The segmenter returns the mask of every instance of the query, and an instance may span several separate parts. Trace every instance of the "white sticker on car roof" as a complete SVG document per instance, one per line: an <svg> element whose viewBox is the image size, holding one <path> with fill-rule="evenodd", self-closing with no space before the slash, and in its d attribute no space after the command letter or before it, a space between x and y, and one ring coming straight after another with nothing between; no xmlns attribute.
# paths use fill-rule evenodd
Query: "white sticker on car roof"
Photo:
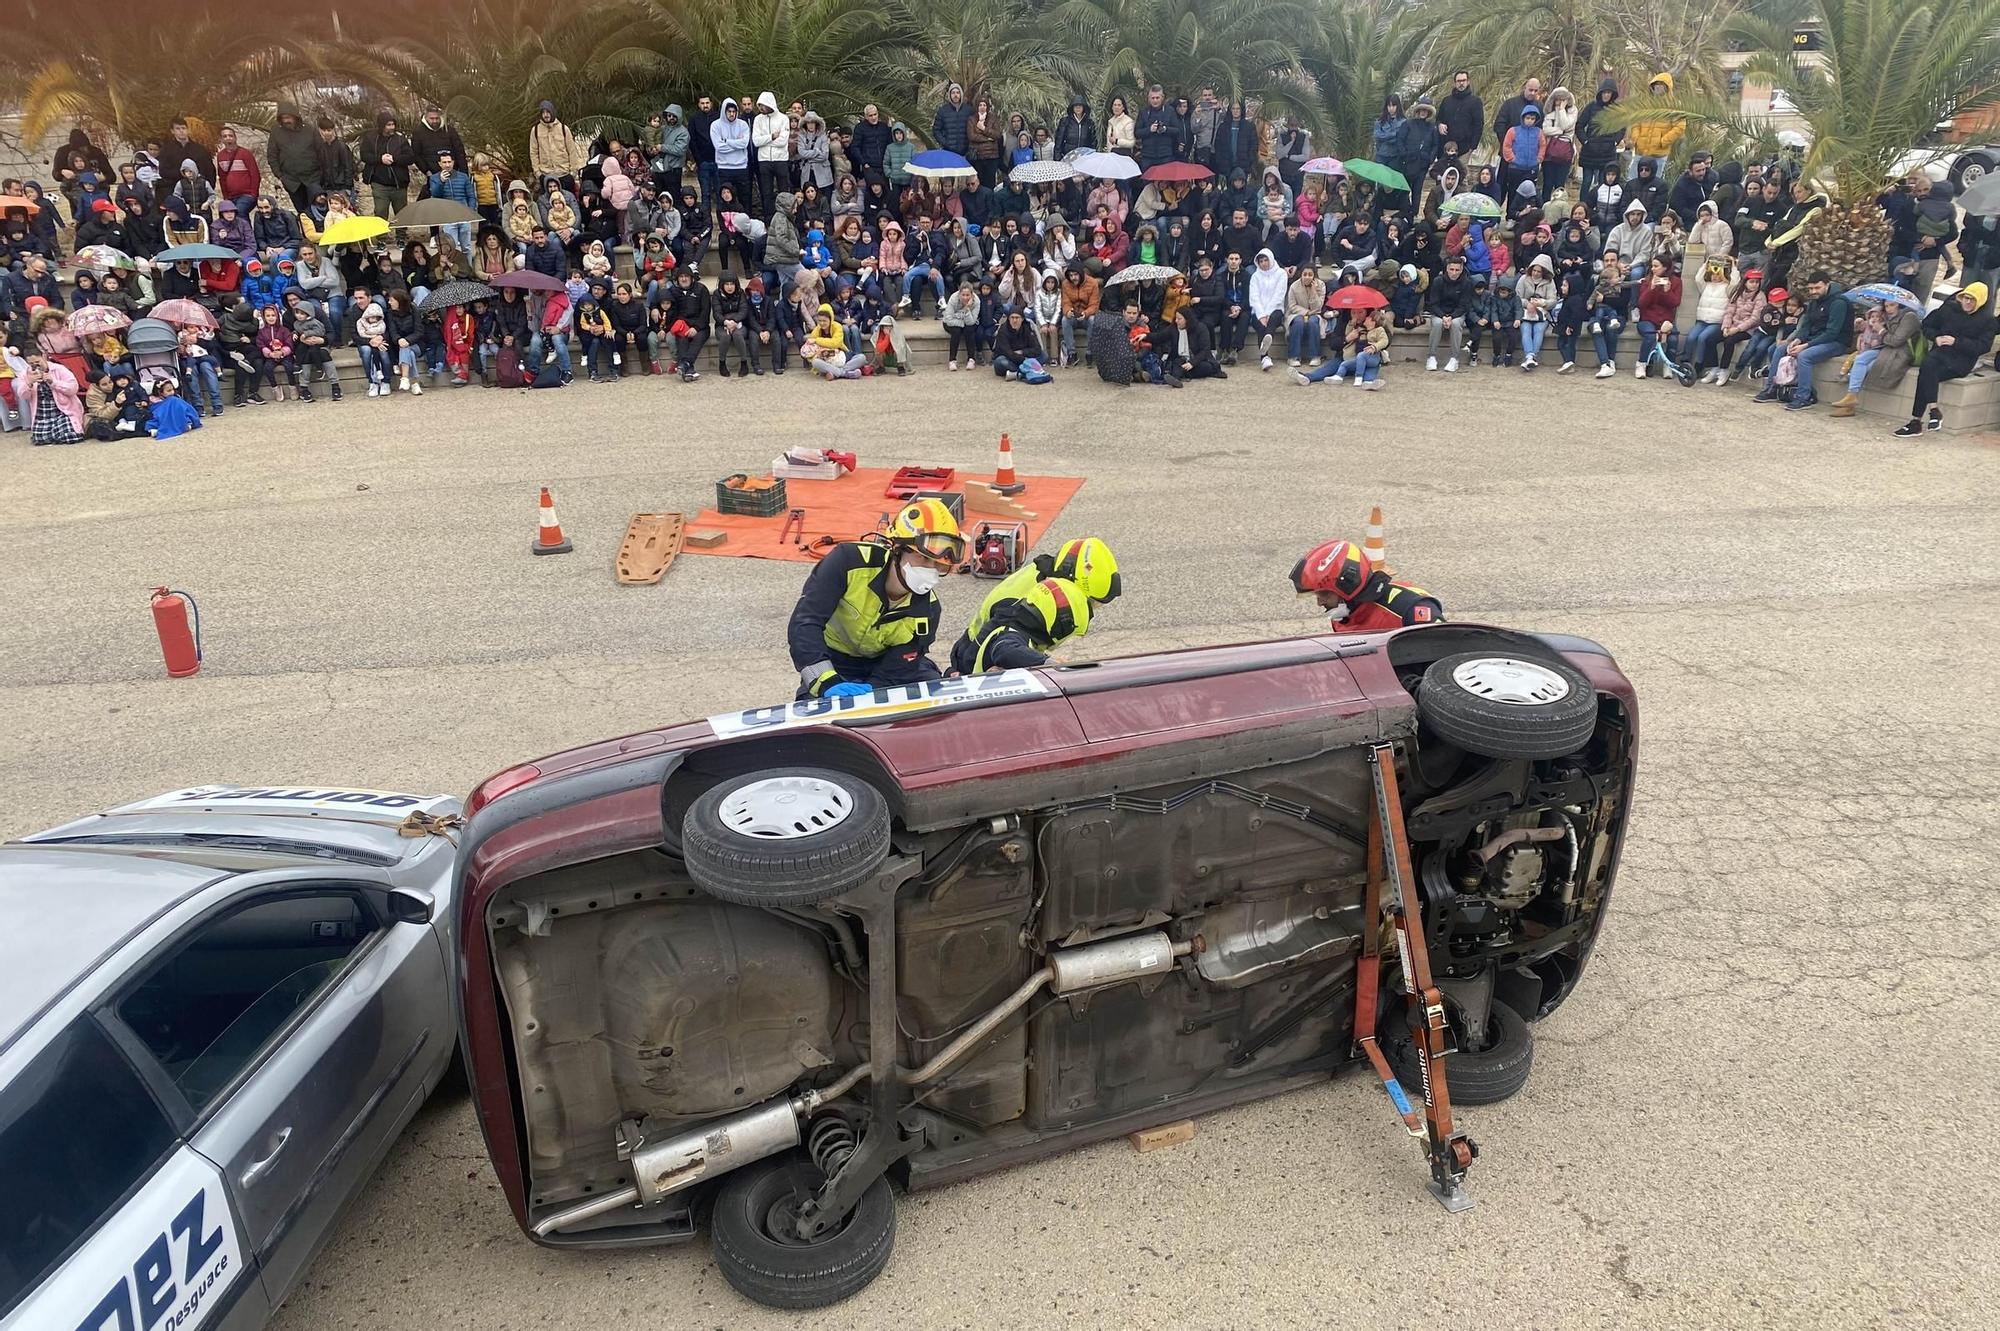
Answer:
<svg viewBox="0 0 2000 1331"><path fill-rule="evenodd" d="M710 717L709 724L719 737L728 738L810 725L885 720L932 711L1011 702L1052 695L1054 691L1037 673L1024 670L1008 670L993 674L933 680L874 690L870 695L809 699Z"/></svg>
<svg viewBox="0 0 2000 1331"><path fill-rule="evenodd" d="M211 785L182 789L115 809L115 814L217 806L238 812L269 813L355 809L369 811L408 811L444 802L452 797L375 790L309 786L247 786Z"/></svg>
<svg viewBox="0 0 2000 1331"><path fill-rule="evenodd" d="M0 1331L109 1331L126 1328L168 1328L189 1331L211 1323L233 1285L247 1274L240 1241L219 1171L206 1159L184 1146L76 1252L3 1320Z"/></svg>

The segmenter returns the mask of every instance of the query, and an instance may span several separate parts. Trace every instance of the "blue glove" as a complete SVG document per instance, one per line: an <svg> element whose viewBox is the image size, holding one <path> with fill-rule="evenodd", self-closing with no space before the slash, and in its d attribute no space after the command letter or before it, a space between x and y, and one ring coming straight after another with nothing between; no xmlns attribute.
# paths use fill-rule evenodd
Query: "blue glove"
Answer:
<svg viewBox="0 0 2000 1331"><path fill-rule="evenodd" d="M871 695L873 691L871 686L864 683L844 681L827 688L821 696L830 698Z"/></svg>

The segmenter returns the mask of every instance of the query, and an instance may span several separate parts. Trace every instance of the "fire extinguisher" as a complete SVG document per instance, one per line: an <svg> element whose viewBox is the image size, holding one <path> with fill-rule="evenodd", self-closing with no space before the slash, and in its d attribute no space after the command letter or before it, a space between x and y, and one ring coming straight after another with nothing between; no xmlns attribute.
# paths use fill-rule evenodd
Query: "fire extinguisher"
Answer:
<svg viewBox="0 0 2000 1331"><path fill-rule="evenodd" d="M190 594L157 586L152 593L151 608L168 675L175 678L191 676L200 670L201 656L199 611L194 598Z"/></svg>

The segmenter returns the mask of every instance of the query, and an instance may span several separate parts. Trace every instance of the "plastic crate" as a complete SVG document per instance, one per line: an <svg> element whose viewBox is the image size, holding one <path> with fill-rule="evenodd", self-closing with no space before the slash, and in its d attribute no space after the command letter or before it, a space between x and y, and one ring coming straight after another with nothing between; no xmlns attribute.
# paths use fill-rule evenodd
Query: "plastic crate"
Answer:
<svg viewBox="0 0 2000 1331"><path fill-rule="evenodd" d="M786 512L789 507L785 481L781 478L758 478L760 483L768 479L769 483L754 489L737 488L730 483L747 479L739 474L716 482L717 509L719 513L761 517L777 516Z"/></svg>

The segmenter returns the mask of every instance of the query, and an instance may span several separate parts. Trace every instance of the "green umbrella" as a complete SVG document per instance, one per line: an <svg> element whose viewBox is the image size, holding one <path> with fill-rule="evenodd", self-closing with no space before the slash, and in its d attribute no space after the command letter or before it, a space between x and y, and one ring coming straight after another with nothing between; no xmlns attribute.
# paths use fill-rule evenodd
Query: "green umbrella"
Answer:
<svg viewBox="0 0 2000 1331"><path fill-rule="evenodd" d="M1382 164L1366 158L1347 159L1343 164L1350 178L1361 177L1386 188L1407 191L1411 188L1404 174Z"/></svg>
<svg viewBox="0 0 2000 1331"><path fill-rule="evenodd" d="M1492 220L1501 218L1503 213L1499 203L1483 192L1468 191L1454 195L1443 204L1440 210L1443 215Z"/></svg>

